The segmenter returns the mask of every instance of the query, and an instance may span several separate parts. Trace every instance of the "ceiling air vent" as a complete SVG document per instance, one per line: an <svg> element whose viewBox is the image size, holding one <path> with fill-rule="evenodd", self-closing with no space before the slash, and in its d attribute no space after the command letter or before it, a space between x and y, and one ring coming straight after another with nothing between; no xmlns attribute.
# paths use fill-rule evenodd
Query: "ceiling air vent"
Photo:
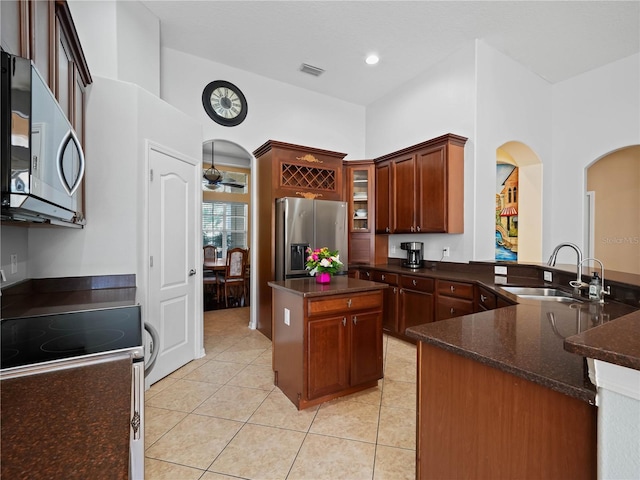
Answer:
<svg viewBox="0 0 640 480"><path fill-rule="evenodd" d="M300 71L314 76L320 76L325 70L321 68L317 67L307 64L303 63L300 67Z"/></svg>

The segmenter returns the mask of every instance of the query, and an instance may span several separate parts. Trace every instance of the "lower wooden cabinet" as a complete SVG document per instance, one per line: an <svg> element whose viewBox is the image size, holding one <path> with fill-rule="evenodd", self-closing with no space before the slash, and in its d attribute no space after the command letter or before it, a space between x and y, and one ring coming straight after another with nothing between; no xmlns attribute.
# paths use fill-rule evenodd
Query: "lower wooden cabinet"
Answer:
<svg viewBox="0 0 640 480"><path fill-rule="evenodd" d="M400 280L399 305L399 332L404 335L405 330L410 327L432 322L434 319L434 279L425 277L405 275L401 275Z"/></svg>
<svg viewBox="0 0 640 480"><path fill-rule="evenodd" d="M382 317L383 289L354 293L346 295L330 295L305 298L278 290L274 290L274 311L273 364L276 384L299 409L310 407L337 397L375 386L383 374Z"/></svg>
<svg viewBox="0 0 640 480"><path fill-rule="evenodd" d="M398 281L399 283L399 274L391 273L379 270L370 270L370 279L377 282L386 283L390 287L384 290L384 299L382 323L383 329L386 333L398 333L399 329L398 314L399 292Z"/></svg>
<svg viewBox="0 0 640 480"><path fill-rule="evenodd" d="M382 377L382 336L380 311L367 313L316 319L308 322L307 359L308 363L307 382L307 398L311 400L343 391L350 387L377 380Z"/></svg>
<svg viewBox="0 0 640 480"><path fill-rule="evenodd" d="M436 320L443 320L474 313L475 309L474 302L474 284L462 282L445 280L437 280L437 295Z"/></svg>

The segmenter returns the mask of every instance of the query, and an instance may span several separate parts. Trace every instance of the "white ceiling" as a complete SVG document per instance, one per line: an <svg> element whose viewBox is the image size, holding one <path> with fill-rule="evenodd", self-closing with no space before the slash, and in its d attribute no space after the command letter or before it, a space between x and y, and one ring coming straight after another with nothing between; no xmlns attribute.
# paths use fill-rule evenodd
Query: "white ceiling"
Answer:
<svg viewBox="0 0 640 480"><path fill-rule="evenodd" d="M241 1L155 1L147 0L141 2L161 20L161 42L164 46L357 104L366 105L387 94L457 50L479 38L553 84L640 51L640 1L374 1ZM319 78L298 71L303 62L327 70ZM375 51L381 58L379 65L369 66L364 63L365 55Z"/></svg>

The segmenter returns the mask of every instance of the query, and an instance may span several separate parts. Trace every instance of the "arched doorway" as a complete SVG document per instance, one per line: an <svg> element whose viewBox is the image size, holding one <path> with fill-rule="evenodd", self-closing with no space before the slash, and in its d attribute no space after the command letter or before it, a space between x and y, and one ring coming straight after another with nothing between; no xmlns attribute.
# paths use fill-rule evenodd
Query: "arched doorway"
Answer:
<svg viewBox="0 0 640 480"><path fill-rule="evenodd" d="M203 245L208 244L216 246L220 258L224 258L227 249L237 246L250 248L250 253L256 250L251 247L254 240L253 229L254 225L252 203L254 188L252 188L252 170L254 158L245 148L231 141L222 139L211 139L203 142L202 157L202 231ZM250 325L255 325L255 311L253 298L249 301L251 318ZM255 287L251 284L250 296L254 295ZM252 283L256 275L251 275L250 282ZM249 262L255 264L250 257Z"/></svg>
<svg viewBox="0 0 640 480"><path fill-rule="evenodd" d="M496 151L496 159L497 171L502 170L502 176L498 172L496 186L496 247L502 247L499 251L504 252L508 251L512 253L511 258L504 258L526 262L540 262L542 255L542 165L540 159L531 148L521 142L511 141L500 146Z"/></svg>
<svg viewBox="0 0 640 480"><path fill-rule="evenodd" d="M640 144L617 150L602 157L587 168L586 177L587 205L586 219L587 231L586 251L588 256L600 259L607 269L627 273L640 274Z"/></svg>

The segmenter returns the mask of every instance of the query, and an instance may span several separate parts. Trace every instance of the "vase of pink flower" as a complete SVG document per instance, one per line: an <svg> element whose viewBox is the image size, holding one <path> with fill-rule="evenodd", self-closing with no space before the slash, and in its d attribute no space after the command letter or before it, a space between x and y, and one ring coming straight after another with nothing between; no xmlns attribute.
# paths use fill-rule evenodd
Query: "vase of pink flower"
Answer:
<svg viewBox="0 0 640 480"><path fill-rule="evenodd" d="M332 275L340 271L343 265L339 258L339 254L338 250L332 251L325 247L317 249L313 249L309 247L306 251L307 255L306 262L306 268L311 276L315 276L317 283L330 283Z"/></svg>

